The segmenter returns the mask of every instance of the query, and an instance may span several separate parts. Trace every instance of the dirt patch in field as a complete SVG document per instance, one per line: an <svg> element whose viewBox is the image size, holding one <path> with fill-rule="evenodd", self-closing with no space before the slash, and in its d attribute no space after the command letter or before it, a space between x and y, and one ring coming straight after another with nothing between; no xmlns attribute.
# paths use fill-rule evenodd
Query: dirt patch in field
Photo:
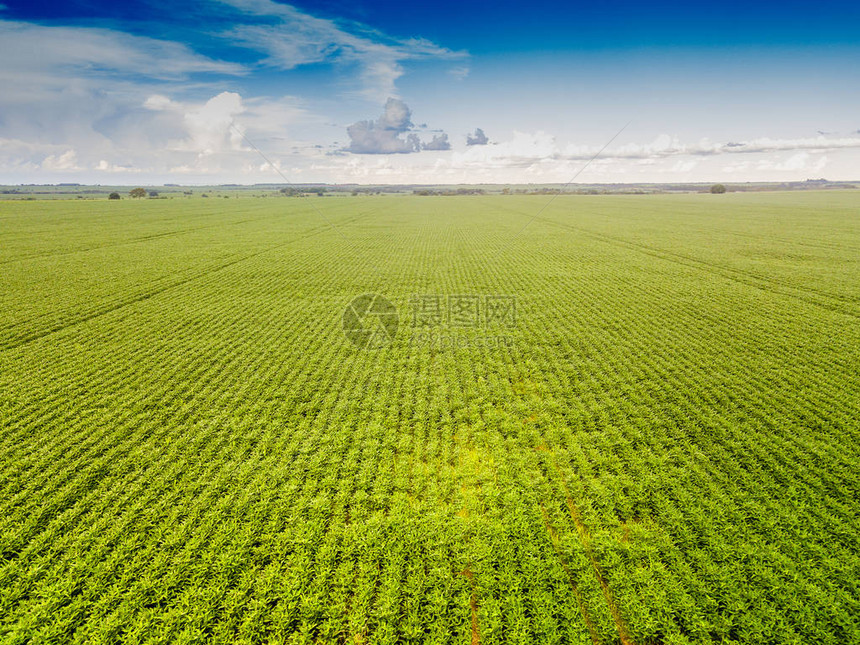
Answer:
<svg viewBox="0 0 860 645"><path fill-rule="evenodd" d="M476 592L474 582L474 573L467 566L462 573L468 580L471 588L470 602L471 618L471 645L479 645L480 641L480 637L477 614L478 609Z"/></svg>

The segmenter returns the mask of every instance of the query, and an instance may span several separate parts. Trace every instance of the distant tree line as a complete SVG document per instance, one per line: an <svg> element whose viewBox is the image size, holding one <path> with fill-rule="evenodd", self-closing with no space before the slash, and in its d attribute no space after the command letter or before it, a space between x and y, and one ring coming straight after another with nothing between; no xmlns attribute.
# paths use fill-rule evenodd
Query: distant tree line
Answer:
<svg viewBox="0 0 860 645"><path fill-rule="evenodd" d="M487 193L484 189L476 188L459 188L452 190L441 190L421 189L412 191L414 195L425 196L446 196L469 195L482 195Z"/></svg>
<svg viewBox="0 0 860 645"><path fill-rule="evenodd" d="M319 186L321 187L314 187L305 189L301 189L293 187L284 187L279 190L280 193L286 196L301 196L311 194L315 194L319 196L323 196L327 192L325 187Z"/></svg>

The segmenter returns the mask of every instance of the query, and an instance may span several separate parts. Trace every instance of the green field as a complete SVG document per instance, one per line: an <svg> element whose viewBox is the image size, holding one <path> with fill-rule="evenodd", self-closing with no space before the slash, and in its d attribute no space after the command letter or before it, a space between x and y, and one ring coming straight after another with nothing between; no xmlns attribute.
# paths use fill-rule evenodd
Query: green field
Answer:
<svg viewBox="0 0 860 645"><path fill-rule="evenodd" d="M0 642L571 643L859 643L860 621L860 191L648 196L526 196L2 202L0 211ZM385 296L399 313L396 337L377 336L362 350L343 332L344 312L354 297L370 293ZM516 317L489 315L493 299L514 304Z"/></svg>

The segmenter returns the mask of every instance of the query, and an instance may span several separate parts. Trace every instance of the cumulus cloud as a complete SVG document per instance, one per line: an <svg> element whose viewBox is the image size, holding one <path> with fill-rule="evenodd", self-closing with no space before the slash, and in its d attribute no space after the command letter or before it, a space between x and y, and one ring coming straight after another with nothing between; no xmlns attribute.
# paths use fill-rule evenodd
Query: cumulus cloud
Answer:
<svg viewBox="0 0 860 645"><path fill-rule="evenodd" d="M467 135L466 144L467 146L480 145L486 145L489 143L489 139L481 128L476 128L474 134Z"/></svg>
<svg viewBox="0 0 860 645"><path fill-rule="evenodd" d="M384 107L383 113L377 121L377 126L381 129L398 132L402 132L407 130L412 127L411 118L411 111L403 101L395 98L389 98Z"/></svg>
<svg viewBox="0 0 860 645"><path fill-rule="evenodd" d="M452 149L447 134L443 132L433 136L432 141L422 143L417 134L409 132L415 126L411 121L411 111L405 102L399 99L390 97L385 104L382 115L376 120L364 120L354 123L346 129L351 142L346 151L358 154L402 154L423 151L444 151Z"/></svg>
<svg viewBox="0 0 860 645"><path fill-rule="evenodd" d="M245 111L240 94L232 92L222 92L199 107L186 112L184 120L189 136L189 147L203 154L210 154L224 150L240 150L242 138L239 129L234 124L234 119Z"/></svg>
<svg viewBox="0 0 860 645"><path fill-rule="evenodd" d="M814 158L809 152L802 151L791 155L783 159L766 159L760 160L756 166L757 170L799 171L808 171L817 172L822 170L828 165L829 161L828 157L824 154Z"/></svg>
<svg viewBox="0 0 860 645"><path fill-rule="evenodd" d="M222 92L203 102L191 102L175 101L163 95L156 94L147 98L143 105L145 109L163 115L164 122L169 123L172 129L179 132L180 136L169 140L164 146L163 152L171 172L186 174L198 174L231 172L244 174L257 173L271 173L275 168L267 163L260 163L259 153L247 144L246 137L270 153L283 151L287 124L299 120L308 121L308 115L288 97L279 100L245 99L236 92ZM294 153L303 146L300 141L289 141ZM276 168L280 170L279 162L272 161Z"/></svg>
<svg viewBox="0 0 860 645"><path fill-rule="evenodd" d="M241 75L247 71L244 65L216 60L200 55L181 43L130 35L112 29L49 25L0 20L0 87L0 136L13 134L22 144L0 150L0 166L14 170L35 167L54 176L99 168L99 162L106 161L114 167L151 165L162 154L169 139L183 137L185 125L142 104L147 95L161 94L156 88L190 87L198 74ZM74 151L74 159L65 153Z"/></svg>
<svg viewBox="0 0 860 645"><path fill-rule="evenodd" d="M350 141L348 151L359 154L380 154L417 152L421 146L417 135L409 134L404 138L400 136L405 133L412 127L411 116L411 111L403 101L395 98L389 98L386 103L382 114L376 121L366 120L360 121L348 126L347 131Z"/></svg>
<svg viewBox="0 0 860 645"><path fill-rule="evenodd" d="M448 140L448 136L445 132L440 134L435 135L431 141L423 144L422 149L430 151L443 151L450 150L451 146Z"/></svg>
<svg viewBox="0 0 860 645"><path fill-rule="evenodd" d="M0 148L0 169L26 180L27 171L52 171L32 178L41 180L81 171L107 172L158 171L179 167L191 172L259 171L259 163L248 164L247 157L256 154L243 144L230 122L269 154L315 155L308 150L321 141L298 141L288 136L287 127L300 121L311 138L325 131L322 116L315 116L295 97L245 96L221 91L235 79L268 65L282 70L313 63L329 63L336 80L358 79L358 92L349 86L345 94L363 97L395 96L394 85L408 61L464 58L466 54L453 52L422 39L395 39L358 24L320 19L272 0L202 0L200 5L211 11L214 20L203 29L184 24L190 36L181 42L132 35L118 29L0 20L0 139L17 143ZM186 43L204 42L214 37L252 48L263 57L241 55L241 62L218 60L198 53ZM395 150L416 151L421 147L417 137L404 130L392 144ZM384 123L382 139L389 138L391 123ZM365 135L365 146L370 148L376 132ZM75 162L65 154L73 150ZM397 118L392 110L385 119Z"/></svg>
<svg viewBox="0 0 860 645"><path fill-rule="evenodd" d="M200 104L175 102L162 95L152 95L143 103L146 109L158 112L169 112L181 120L185 138L171 143L169 149L192 151L202 155L210 155L221 152L241 149L242 137L240 128L234 124L235 118L245 111L241 95L233 92L223 92Z"/></svg>
<svg viewBox="0 0 860 645"><path fill-rule="evenodd" d="M40 167L45 170L57 171L80 170L76 150L70 149L59 155L50 155L43 160Z"/></svg>
<svg viewBox="0 0 860 645"><path fill-rule="evenodd" d="M0 171L10 174L34 173L32 180L68 181L71 176L89 181L100 174L134 173L164 176L174 172L201 178L217 175L227 178L248 175L258 176L272 169L260 167L258 153L245 144L242 135L245 131L268 152L277 153L279 143L282 151L286 126L297 119L308 120L302 110L287 97L280 100L244 99L235 92L222 92L201 101L179 101L158 92L140 100L137 106L122 105L122 116L110 122L95 111L95 125L78 121L82 135L70 144L66 135L63 142L40 141L36 138L18 139L0 139ZM69 104L69 108L78 112L82 105Z"/></svg>
<svg viewBox="0 0 860 645"><path fill-rule="evenodd" d="M241 138L242 131L293 179L344 181L351 177L406 182L519 181L566 181L600 149L600 141L566 146L545 132L518 132L492 145L479 127L450 152L422 155L384 154L452 150L447 134L412 126L409 106L396 98L395 83L415 61L442 60L438 70L451 82L468 74L464 53L449 51L429 41L396 39L353 22L320 19L285 4L271 0L201 0L195 5L212 12L213 20L190 27L182 43L131 35L114 29L0 21L0 169L7 181L97 181L109 173L137 173L136 179L163 177L174 171L193 181L264 181L272 170ZM587 176L627 180L645 177L667 180L695 175L708 179L725 172L738 177L772 179L813 176L826 165L828 176L854 177L860 143L860 131L840 135L823 133L816 136L791 139L754 138L722 142L684 140L668 134L635 143L614 143L588 168ZM295 97L254 96L230 91L237 79L262 68L286 70L309 64L325 65L340 98L379 98L385 109L378 118L351 124L346 148L342 142L343 125L330 125L353 107L321 102L330 113L316 117ZM205 51L237 52L226 44L245 48L233 63L198 54L188 43L212 45L211 38L221 39ZM300 122L308 141L295 140L288 129ZM417 133L425 132L438 133L422 145Z"/></svg>

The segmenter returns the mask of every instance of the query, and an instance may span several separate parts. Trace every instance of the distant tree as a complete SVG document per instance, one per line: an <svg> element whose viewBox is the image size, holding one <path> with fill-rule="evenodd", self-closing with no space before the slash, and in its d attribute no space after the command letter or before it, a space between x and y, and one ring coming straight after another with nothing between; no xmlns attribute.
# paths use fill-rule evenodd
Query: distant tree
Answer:
<svg viewBox="0 0 860 645"><path fill-rule="evenodd" d="M149 197L152 198L157 198L159 195L160 194L156 191L153 190L149 192Z"/></svg>
<svg viewBox="0 0 860 645"><path fill-rule="evenodd" d="M116 192L112 192L109 196L109 200L120 200L121 198L120 194Z"/></svg>
<svg viewBox="0 0 860 645"><path fill-rule="evenodd" d="M135 198L141 198L146 197L147 191L141 187L132 189L129 193L130 197Z"/></svg>
<svg viewBox="0 0 860 645"><path fill-rule="evenodd" d="M721 194L726 193L727 190L725 185L721 184L715 184L710 188L710 192L713 194Z"/></svg>
<svg viewBox="0 0 860 645"><path fill-rule="evenodd" d="M204 193L201 196L201 197L206 198L210 197L209 196L208 194Z"/></svg>

